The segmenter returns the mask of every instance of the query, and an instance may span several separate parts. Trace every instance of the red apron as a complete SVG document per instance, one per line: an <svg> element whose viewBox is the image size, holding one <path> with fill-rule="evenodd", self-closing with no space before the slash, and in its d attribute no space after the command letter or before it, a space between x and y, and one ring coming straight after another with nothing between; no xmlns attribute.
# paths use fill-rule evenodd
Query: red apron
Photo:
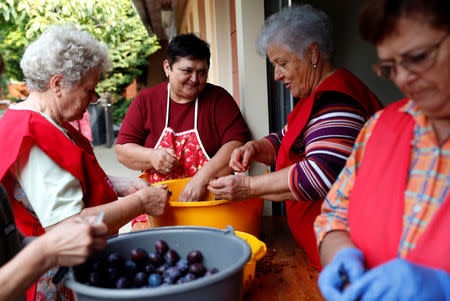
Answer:
<svg viewBox="0 0 450 301"><path fill-rule="evenodd" d="M145 171L143 178L152 183L156 183L172 179L176 179L190 177L194 176L200 168L206 164L210 159L203 146L197 129L198 107L198 97L195 101L194 125L194 129L178 133L168 126L169 119L170 99L170 84L168 84L167 98L166 121L165 127L154 148L172 148L175 152L181 167L166 175L159 174L154 168ZM147 215L144 214L136 218L132 221L132 226L137 222L147 222Z"/></svg>
<svg viewBox="0 0 450 301"><path fill-rule="evenodd" d="M295 154L290 151L291 147L306 125L310 117L314 102L326 91L334 91L346 94L350 96L357 101L365 109L369 116L383 107L376 97L360 80L344 68L338 70L324 80L309 97L300 100L288 117L286 134L283 138L278 154L276 162L276 170L281 170L300 161ZM316 268L321 269L316 240L313 225L316 218L320 213L323 200L317 201L291 201L287 200L286 205L287 217L289 226L294 237L297 242L304 250L307 255L311 265Z"/></svg>
<svg viewBox="0 0 450 301"><path fill-rule="evenodd" d="M367 266L371 268L398 257L398 252L401 236L403 231L404 195L409 173L411 144L414 125L414 119L407 113L398 110L406 104L408 99L393 103L385 109L378 120L367 144L362 162L358 170L353 190L350 196L348 214L351 239L364 254ZM438 208L429 224L418 240L415 248L408 253L405 259L414 263L435 268L443 269L450 273L450 262L449 258L450 250L450 193Z"/></svg>
<svg viewBox="0 0 450 301"><path fill-rule="evenodd" d="M97 161L89 141L80 133L67 123L63 126L68 130L68 134L75 142L70 141L63 133L38 113L28 110L18 110L8 109L0 120L0 147L2 160L0 162L0 179L8 194L18 227L25 236L39 236L45 233L38 220L20 203L13 196L15 182L7 172L18 157L21 146L27 140L35 143L54 161L62 168L69 172L80 181L83 193L83 201L86 207L96 206L117 200L117 195L111 183ZM35 285L27 291L27 300L34 300Z"/></svg>

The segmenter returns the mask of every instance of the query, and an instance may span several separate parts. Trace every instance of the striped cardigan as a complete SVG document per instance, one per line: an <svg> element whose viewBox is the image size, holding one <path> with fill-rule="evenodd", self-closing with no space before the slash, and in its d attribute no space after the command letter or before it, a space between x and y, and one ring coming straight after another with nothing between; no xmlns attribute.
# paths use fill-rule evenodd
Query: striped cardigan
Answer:
<svg viewBox="0 0 450 301"><path fill-rule="evenodd" d="M298 137L291 148L291 152L297 156L299 161L290 168L289 187L297 200L320 200L324 198L344 166L353 149L353 145L366 120L370 117L362 107L351 97L342 93L327 91L314 104L309 121L302 132ZM272 133L265 137L272 144L277 154L287 129L287 125L277 133Z"/></svg>

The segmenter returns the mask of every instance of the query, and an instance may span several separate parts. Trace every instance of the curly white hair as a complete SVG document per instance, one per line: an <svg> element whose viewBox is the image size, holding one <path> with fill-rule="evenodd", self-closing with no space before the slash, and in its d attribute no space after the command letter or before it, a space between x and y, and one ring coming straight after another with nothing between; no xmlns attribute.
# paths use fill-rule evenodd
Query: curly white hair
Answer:
<svg viewBox="0 0 450 301"><path fill-rule="evenodd" d="M36 40L27 47L20 63L21 68L23 72L29 90L46 91L49 87L49 82L52 76L58 74L62 74L64 78L63 83L64 87L70 90L76 87L90 71L94 70L102 72L108 70L111 66L111 62L107 45L96 40L91 34L86 31L79 30L72 25L52 25Z"/></svg>
<svg viewBox="0 0 450 301"><path fill-rule="evenodd" d="M279 12L269 17L264 24L256 43L256 47L259 54L264 55L267 53L267 49L273 44L280 44L285 46L292 51L296 52L300 58L304 58L304 51L314 42L317 44L322 55L327 59L331 59L334 54L334 48L331 35L332 27L330 20L327 14L307 4L306 5L296 6L285 8Z"/></svg>

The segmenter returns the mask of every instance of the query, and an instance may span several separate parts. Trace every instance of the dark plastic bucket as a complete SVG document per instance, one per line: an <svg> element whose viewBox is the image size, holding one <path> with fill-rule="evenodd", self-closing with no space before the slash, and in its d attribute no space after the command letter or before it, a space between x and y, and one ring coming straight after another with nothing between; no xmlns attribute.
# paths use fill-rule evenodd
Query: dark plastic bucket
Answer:
<svg viewBox="0 0 450 301"><path fill-rule="evenodd" d="M162 239L183 258L191 251L197 249L203 253L205 266L209 268L217 267L220 272L191 282L156 288L124 289L110 289L87 286L76 281L71 270L64 281L66 285L75 292L77 299L81 301L100 300L136 300L167 301L227 301L242 300L242 282L243 268L250 258L251 250L246 241L235 235L232 227L228 226L226 230L205 227L183 226L157 228L120 235L107 241L106 252L117 252L126 257L132 248L140 247L150 251L154 250L154 245L157 240Z"/></svg>

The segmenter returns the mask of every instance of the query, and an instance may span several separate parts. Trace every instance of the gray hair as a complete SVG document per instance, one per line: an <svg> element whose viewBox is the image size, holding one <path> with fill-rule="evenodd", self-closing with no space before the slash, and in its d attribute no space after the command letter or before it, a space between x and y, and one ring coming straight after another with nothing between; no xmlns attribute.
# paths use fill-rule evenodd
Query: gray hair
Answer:
<svg viewBox="0 0 450 301"><path fill-rule="evenodd" d="M39 38L27 47L20 63L29 90L46 91L49 87L49 82L52 76L58 74L62 74L64 78L63 83L64 87L70 90L76 87L90 71L94 70L103 72L109 69L111 65L108 48L104 43L97 41L89 32L79 30L71 25L53 25L48 28Z"/></svg>
<svg viewBox="0 0 450 301"><path fill-rule="evenodd" d="M302 59L304 56L304 51L314 42L318 45L320 53L327 59L331 59L334 54L334 48L331 36L332 26L330 19L324 12L314 8L310 5L300 5L286 8L271 16L267 19L257 40L256 47L259 54L264 55L267 53L267 49L273 44L280 44L297 53Z"/></svg>

